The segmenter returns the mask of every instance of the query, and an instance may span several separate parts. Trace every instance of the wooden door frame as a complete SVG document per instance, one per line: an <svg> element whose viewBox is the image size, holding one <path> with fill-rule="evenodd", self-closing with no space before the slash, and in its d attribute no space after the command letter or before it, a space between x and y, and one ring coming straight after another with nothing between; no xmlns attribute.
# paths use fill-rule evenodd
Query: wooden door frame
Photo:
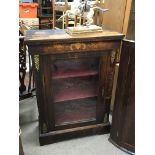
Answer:
<svg viewBox="0 0 155 155"><path fill-rule="evenodd" d="M125 12L123 25L122 29L122 33L126 35L127 33L129 21L131 8L132 4L132 0L126 0L126 5Z"/></svg>

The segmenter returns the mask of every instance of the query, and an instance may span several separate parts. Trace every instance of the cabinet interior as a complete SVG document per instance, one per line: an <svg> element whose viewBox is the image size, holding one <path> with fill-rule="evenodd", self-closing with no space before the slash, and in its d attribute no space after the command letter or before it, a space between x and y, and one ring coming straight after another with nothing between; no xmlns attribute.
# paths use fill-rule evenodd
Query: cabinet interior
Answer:
<svg viewBox="0 0 155 155"><path fill-rule="evenodd" d="M51 70L52 68L52 85L53 99L55 111L55 121L56 125L60 125L70 123L89 120L95 120L96 118L96 105L99 88L98 89L99 81L99 57L94 57L96 58L90 58L68 59L63 59L52 61Z"/></svg>

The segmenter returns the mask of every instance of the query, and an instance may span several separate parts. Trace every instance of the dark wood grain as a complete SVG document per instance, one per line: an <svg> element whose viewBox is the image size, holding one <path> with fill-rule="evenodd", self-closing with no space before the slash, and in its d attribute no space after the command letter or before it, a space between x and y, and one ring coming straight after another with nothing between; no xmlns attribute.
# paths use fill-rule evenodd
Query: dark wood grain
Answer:
<svg viewBox="0 0 155 155"><path fill-rule="evenodd" d="M105 123L103 124L89 125L87 126L79 127L68 129L60 130L56 131L52 131L46 134L45 132L45 134L41 134L39 138L41 147L43 145L50 144L56 142L58 142L64 140L75 138L91 135L107 133L109 133L110 129L110 125L109 123Z"/></svg>
<svg viewBox="0 0 155 155"><path fill-rule="evenodd" d="M127 41L123 41L121 54L120 65L117 84L115 102L114 106L113 115L112 126L110 136L111 140L119 146L129 151L134 152L135 150L135 43L130 41L125 40Z"/></svg>
<svg viewBox="0 0 155 155"><path fill-rule="evenodd" d="M113 76L113 67L111 64L111 55L113 50L119 48L123 35L116 32L105 30L101 33L95 33L87 35L70 36L62 30L31 31L31 30L26 33L25 43L28 47L33 60L33 69L35 74L37 93L37 98L39 113L39 122L40 136L39 134L40 145L43 145L71 138L93 134L108 133L110 129L109 116L109 108L111 96L111 88ZM90 98L96 98L93 100Z"/></svg>

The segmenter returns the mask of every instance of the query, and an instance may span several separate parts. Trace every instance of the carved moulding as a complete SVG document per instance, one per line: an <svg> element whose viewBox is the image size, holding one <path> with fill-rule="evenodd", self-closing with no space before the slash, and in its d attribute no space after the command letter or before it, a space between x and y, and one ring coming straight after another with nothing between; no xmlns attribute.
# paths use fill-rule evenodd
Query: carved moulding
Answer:
<svg viewBox="0 0 155 155"><path fill-rule="evenodd" d="M19 39L19 75L20 87L19 88L20 92L24 92L26 89L25 83L24 83L26 72L26 68L27 70L26 65L26 52L24 46L24 38L20 38L22 39Z"/></svg>

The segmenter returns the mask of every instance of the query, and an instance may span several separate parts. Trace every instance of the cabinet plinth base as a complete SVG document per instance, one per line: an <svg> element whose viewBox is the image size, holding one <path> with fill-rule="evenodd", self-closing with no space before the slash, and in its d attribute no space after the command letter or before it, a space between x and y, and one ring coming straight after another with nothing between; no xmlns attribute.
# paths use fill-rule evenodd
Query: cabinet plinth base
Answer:
<svg viewBox="0 0 155 155"><path fill-rule="evenodd" d="M105 134L110 132L110 123L108 122L109 123L105 123L99 124L91 125L80 127L73 128L69 129L53 131L47 133L41 134L39 136L40 145L42 146L45 145L57 142L64 140L75 138L82 137L90 135L101 134Z"/></svg>

